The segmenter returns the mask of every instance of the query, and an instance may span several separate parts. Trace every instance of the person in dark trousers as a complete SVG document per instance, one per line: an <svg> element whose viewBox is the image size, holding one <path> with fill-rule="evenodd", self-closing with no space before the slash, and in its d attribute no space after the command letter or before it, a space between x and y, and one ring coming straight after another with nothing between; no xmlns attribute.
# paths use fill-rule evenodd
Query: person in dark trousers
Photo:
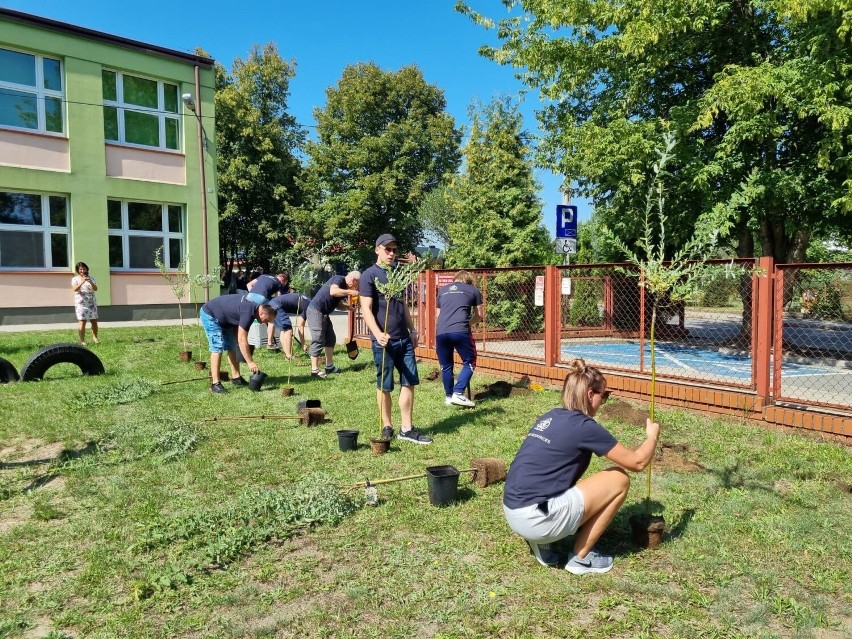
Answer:
<svg viewBox="0 0 852 639"><path fill-rule="evenodd" d="M210 392L219 393L227 392L220 381L220 369L222 352L226 350L231 368L231 381L234 386L243 386L248 383L240 376L240 366L235 352L238 347L252 373L256 373L259 369L252 357L248 342L248 331L255 319L263 323L274 321L277 312L267 304L260 305L241 294L219 296L204 304L198 316L208 338L210 354L211 382Z"/></svg>
<svg viewBox="0 0 852 639"><path fill-rule="evenodd" d="M534 556L544 565L561 565L561 560L550 544L576 533L573 550L564 568L573 574L602 573L613 567L613 558L598 551L594 546L613 519L627 496L630 480L624 469L638 471L644 469L652 458L660 432L659 424L646 419L646 439L635 451L624 446L593 418L609 395L605 379L598 369L587 365L581 358L570 363L561 394L562 407L553 409L539 418L529 431L511 465L507 476L503 498L504 514L511 529L527 541ZM618 465L581 479L590 464L592 454L603 456Z"/></svg>
<svg viewBox="0 0 852 639"><path fill-rule="evenodd" d="M278 312L273 326L279 330L279 339L284 357L288 360L292 358L293 354L292 346L293 328L289 315L296 315L296 321L295 336L305 352L309 349L304 336L304 329L307 318L307 310L310 303L310 298L294 292L277 296L270 301L270 306Z"/></svg>
<svg viewBox="0 0 852 639"><path fill-rule="evenodd" d="M471 330L471 325L476 323L483 317L481 292L473 284L473 277L466 271L459 271L454 278L454 282L439 289L437 300L436 353L441 368L442 378L445 394L445 405L453 404L465 407L472 407L476 404L464 394L474 372L476 364L476 347ZM454 352L457 352L462 360L462 367L457 380L454 385Z"/></svg>
<svg viewBox="0 0 852 639"><path fill-rule="evenodd" d="M330 373L339 373L340 369L333 364L333 353L336 342L336 335L329 316L333 311L347 304L347 300L352 296L357 296L361 274L357 271L351 271L346 276L334 275L322 286L310 302L306 314L307 324L311 333L311 342L309 351L312 367L311 376L323 379ZM325 354L325 369L320 369L319 356Z"/></svg>
<svg viewBox="0 0 852 639"><path fill-rule="evenodd" d="M401 415L401 426L398 439L418 444L431 444L433 440L419 431L413 424L414 388L419 382L414 350L417 334L406 303L398 299L387 300L375 283L387 283L387 271L396 259L398 248L397 238L390 234L382 234L374 243L378 262L364 271L360 287L360 303L364 320L371 334L373 356L377 371L377 399L383 423L382 437L393 437L391 392L394 387L393 373L395 369L399 372L401 388L398 401Z"/></svg>
<svg viewBox="0 0 852 639"><path fill-rule="evenodd" d="M254 279L248 282L247 286L249 291L248 299L259 304L266 304L275 296L281 293L289 291L289 282L288 277L285 273L280 273L275 276L261 273ZM274 325L270 322L267 326L267 348L270 350L275 350Z"/></svg>

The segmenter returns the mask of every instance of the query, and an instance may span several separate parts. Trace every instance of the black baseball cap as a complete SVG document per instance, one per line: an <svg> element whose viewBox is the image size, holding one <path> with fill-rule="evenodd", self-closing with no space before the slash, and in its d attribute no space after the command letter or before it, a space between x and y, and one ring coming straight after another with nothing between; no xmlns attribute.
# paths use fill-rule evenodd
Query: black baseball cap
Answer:
<svg viewBox="0 0 852 639"><path fill-rule="evenodd" d="M382 246L386 246L388 244L393 243L397 243L396 239L393 235L385 233L379 236L376 241L375 244L376 247Z"/></svg>

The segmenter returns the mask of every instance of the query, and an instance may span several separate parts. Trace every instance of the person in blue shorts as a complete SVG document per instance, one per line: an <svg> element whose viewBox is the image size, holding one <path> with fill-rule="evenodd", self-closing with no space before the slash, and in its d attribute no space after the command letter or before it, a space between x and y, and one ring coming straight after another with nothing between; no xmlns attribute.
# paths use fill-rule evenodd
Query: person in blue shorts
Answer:
<svg viewBox="0 0 852 639"><path fill-rule="evenodd" d="M242 294L220 296L205 303L200 310L199 318L208 339L210 355L211 379L211 392L218 393L227 392L220 381L220 370L222 352L226 350L231 368L231 381L234 386L243 386L248 383L240 376L240 366L235 352L238 347L252 373L256 373L259 369L252 357L248 342L248 331L255 319L263 323L274 321L277 312L268 305L255 303Z"/></svg>
<svg viewBox="0 0 852 639"><path fill-rule="evenodd" d="M259 304L267 304L274 296L285 292L289 292L289 284L288 275L284 273L280 273L275 276L265 274L261 271L255 278L248 282L247 286L249 291L247 298ZM270 322L267 326L267 348L275 351L274 326Z"/></svg>
<svg viewBox="0 0 852 639"><path fill-rule="evenodd" d="M345 276L335 275L325 282L310 302L306 313L307 324L311 333L311 342L309 351L312 367L311 376L322 379L326 378L328 374L341 372L333 363L333 353L336 342L336 335L329 316L333 311L346 306L350 298L358 293L359 283L361 275L358 271L351 271ZM324 353L325 357L325 370L320 369L319 357Z"/></svg>
<svg viewBox="0 0 852 639"><path fill-rule="evenodd" d="M304 337L304 328L306 323L307 311L310 302L309 298L298 293L287 293L273 298L269 305L277 311L274 327L278 329L281 348L285 359L290 360L293 354L292 348L293 328L289 315L296 315L296 322L295 335L305 352L309 349Z"/></svg>
<svg viewBox="0 0 852 639"><path fill-rule="evenodd" d="M397 239L391 234L383 234L377 238L375 245L377 262L363 272L360 287L360 302L363 318L371 334L372 350L377 370L377 402L380 407L383 426L382 437L393 437L391 392L394 388L393 371L399 371L401 388L398 401L401 415L401 427L398 436L400 440L423 445L432 443L432 439L419 431L413 424L414 388L419 382L414 349L417 333L406 303L397 299L387 300L375 283L387 283L387 271L396 259L398 248Z"/></svg>
<svg viewBox="0 0 852 639"><path fill-rule="evenodd" d="M476 347L471 330L471 325L479 321L483 315L482 308L483 302L481 293L473 284L473 277L466 271L459 271L454 278L454 282L443 287L439 290L437 299L436 354L441 367L442 379L445 392L445 404L472 407L476 405L464 393L474 372L476 364ZM462 367L456 382L454 384L454 352L457 352L462 360Z"/></svg>
<svg viewBox="0 0 852 639"><path fill-rule="evenodd" d="M570 363L561 394L562 405L539 417L526 436L508 471L503 498L504 514L511 529L525 539L539 562L547 566L560 566L562 561L550 544L576 533L573 549L564 568L573 574L602 573L612 569L613 558L598 551L594 546L613 519L627 496L631 479L623 469L638 471L644 469L653 457L661 426L647 418L646 439L635 451L624 446L593 418L609 396L605 379L598 369L587 365L581 358ZM581 479L590 464L592 454L604 457L618 465Z"/></svg>

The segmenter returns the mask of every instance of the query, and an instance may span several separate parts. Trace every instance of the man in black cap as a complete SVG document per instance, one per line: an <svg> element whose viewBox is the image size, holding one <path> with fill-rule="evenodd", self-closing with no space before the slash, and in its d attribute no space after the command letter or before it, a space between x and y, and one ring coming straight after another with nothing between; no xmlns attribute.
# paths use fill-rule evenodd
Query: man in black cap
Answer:
<svg viewBox="0 0 852 639"><path fill-rule="evenodd" d="M432 444L432 439L422 434L413 424L414 386L420 384L414 351L417 334L407 306L401 299L388 299L378 290L376 283L387 283L387 271L396 259L398 248L397 238L390 234L383 234L377 238L375 245L377 262L362 273L360 284L360 301L363 317L371 334L373 356L377 371L377 401L380 407L383 425L382 437L392 437L394 433L391 416L392 412L391 392L394 386L393 375L394 369L399 370L401 387L399 398L401 417L401 428L397 439L418 444Z"/></svg>

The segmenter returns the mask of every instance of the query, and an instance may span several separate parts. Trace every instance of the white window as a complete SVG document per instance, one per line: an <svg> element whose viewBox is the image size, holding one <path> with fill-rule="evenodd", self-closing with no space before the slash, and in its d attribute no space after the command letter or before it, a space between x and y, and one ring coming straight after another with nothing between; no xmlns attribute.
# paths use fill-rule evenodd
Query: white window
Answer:
<svg viewBox="0 0 852 639"><path fill-rule="evenodd" d="M175 204L142 202L115 200L110 199L107 203L108 207L109 260L111 269L140 269L147 270L156 269L155 261L155 252L163 246L163 260L169 269L176 269L184 255L184 215L182 206Z"/></svg>
<svg viewBox="0 0 852 639"><path fill-rule="evenodd" d="M177 85L160 81L109 70L102 70L102 77L104 108L104 128L106 140L135 145L173 150L180 150L180 118L178 112L180 102Z"/></svg>
<svg viewBox="0 0 852 639"><path fill-rule="evenodd" d="M64 129L64 93L62 64L60 60L3 48L0 48L0 126L49 133L62 133Z"/></svg>
<svg viewBox="0 0 852 639"><path fill-rule="evenodd" d="M69 268L69 222L67 197L63 195L11 192L0 191L0 269L19 268L32 269Z"/></svg>

